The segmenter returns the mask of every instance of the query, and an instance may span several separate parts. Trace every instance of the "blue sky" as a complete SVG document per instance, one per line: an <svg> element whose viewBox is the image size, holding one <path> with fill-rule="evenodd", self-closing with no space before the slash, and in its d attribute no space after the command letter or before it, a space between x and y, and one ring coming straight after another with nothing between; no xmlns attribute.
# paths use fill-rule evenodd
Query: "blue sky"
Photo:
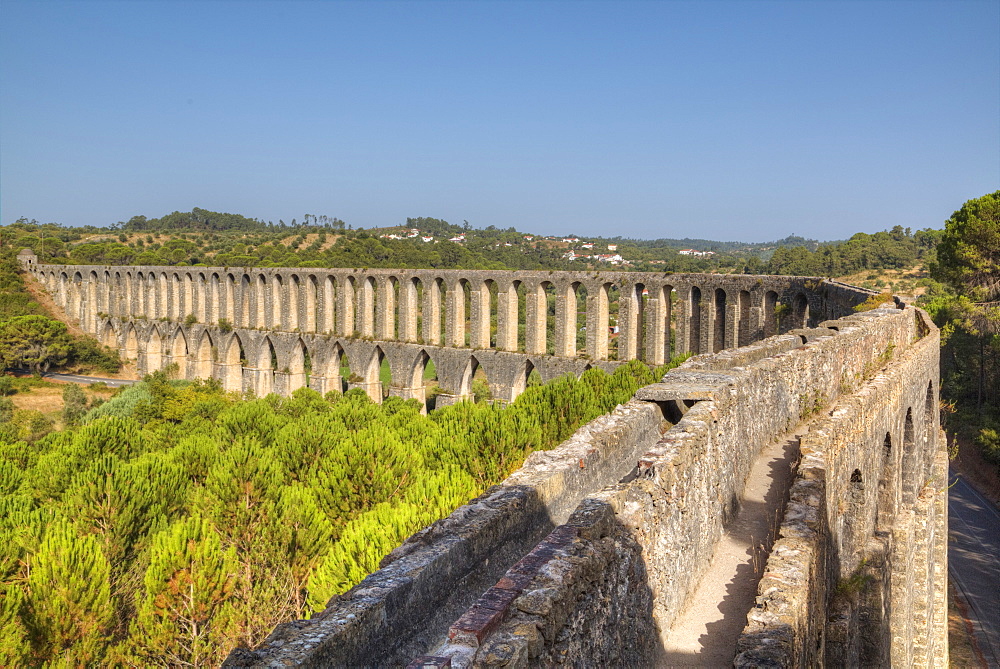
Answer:
<svg viewBox="0 0 1000 669"><path fill-rule="evenodd" d="M994 1L904 2L224 2L63 2L3 0L0 4L0 222L7 225L22 216L72 225L107 225L140 214L151 217L198 207L288 223L306 213L336 216L359 228L400 224L410 215L556 234L764 241L794 234L827 240L893 227L937 227L966 200L1000 188L1000 3Z"/></svg>

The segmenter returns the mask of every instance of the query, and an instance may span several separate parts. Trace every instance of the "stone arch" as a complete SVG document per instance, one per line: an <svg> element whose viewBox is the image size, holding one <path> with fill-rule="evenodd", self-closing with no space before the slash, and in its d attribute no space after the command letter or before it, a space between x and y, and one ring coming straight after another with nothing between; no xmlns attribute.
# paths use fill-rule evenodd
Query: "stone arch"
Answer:
<svg viewBox="0 0 1000 669"><path fill-rule="evenodd" d="M244 343L236 332L230 338L222 364L222 380L225 390L235 392L243 392L243 369L247 361Z"/></svg>
<svg viewBox="0 0 1000 669"><path fill-rule="evenodd" d="M104 308L97 310L105 312L108 316L112 316L116 315L115 297L118 293L113 282L113 278L109 270L106 270L101 278L101 288L99 298L101 303L99 306Z"/></svg>
<svg viewBox="0 0 1000 669"><path fill-rule="evenodd" d="M300 388L307 386L309 382L309 376L312 370L312 362L307 347L300 336L293 346L288 361L287 393L290 394Z"/></svg>
<svg viewBox="0 0 1000 669"><path fill-rule="evenodd" d="M171 282L171 293L170 306L168 310L168 318L175 320L180 320L184 318L185 305L184 302L184 290L182 277L173 272Z"/></svg>
<svg viewBox="0 0 1000 669"><path fill-rule="evenodd" d="M133 324L129 324L124 340L124 348L125 358L132 361L137 361L139 354L139 342L135 327Z"/></svg>
<svg viewBox="0 0 1000 669"><path fill-rule="evenodd" d="M421 306L421 321L422 335L425 342L430 345L441 345L443 341L442 319L446 316L443 308L442 291L444 284L443 278L432 277L428 280L421 282L422 293Z"/></svg>
<svg viewBox="0 0 1000 669"><path fill-rule="evenodd" d="M777 291L769 290L764 293L763 300L764 337L769 337L778 334L778 315L777 311L778 299Z"/></svg>
<svg viewBox="0 0 1000 669"><path fill-rule="evenodd" d="M116 350L118 347L117 334L110 320L105 320L101 333L100 340L103 345Z"/></svg>
<svg viewBox="0 0 1000 669"><path fill-rule="evenodd" d="M310 275L306 278L305 287L305 321L302 329L306 332L313 333L317 331L317 326L320 321L321 316L318 283L315 275Z"/></svg>
<svg viewBox="0 0 1000 669"><path fill-rule="evenodd" d="M789 324L785 329L788 330L808 327L809 315L809 304L807 296L802 292L797 292L793 297L790 305Z"/></svg>
<svg viewBox="0 0 1000 669"><path fill-rule="evenodd" d="M536 368L530 359L525 359L522 367L517 373L511 385L511 394L509 400L513 401L526 390L529 378L531 374Z"/></svg>
<svg viewBox="0 0 1000 669"><path fill-rule="evenodd" d="M161 370L163 366L163 341L158 329L154 326L150 331L146 349L146 374Z"/></svg>
<svg viewBox="0 0 1000 669"><path fill-rule="evenodd" d="M375 337L375 307L376 288L374 277L370 276L362 276L357 285L357 309L356 314L357 322L354 330L362 337Z"/></svg>
<svg viewBox="0 0 1000 669"><path fill-rule="evenodd" d="M283 318L283 298L282 294L284 287L284 282L280 274L274 274L271 278L271 288L270 292L271 300L271 318L270 325L266 326L277 330L288 329L287 319Z"/></svg>
<svg viewBox="0 0 1000 669"><path fill-rule="evenodd" d="M346 391L346 381L343 376L341 371L345 360L348 364L348 374L350 374L349 361L345 355L344 349L339 342L335 342L328 350L323 372L326 380L326 391L335 390L341 392Z"/></svg>
<svg viewBox="0 0 1000 669"><path fill-rule="evenodd" d="M301 331L299 306L302 283L297 274L292 273L288 278L287 295L287 322L284 328L289 331Z"/></svg>
<svg viewBox="0 0 1000 669"><path fill-rule="evenodd" d="M716 353L725 348L727 325L727 292L722 288L716 288L714 292L714 312L713 317L714 323L712 341L711 352Z"/></svg>
<svg viewBox="0 0 1000 669"><path fill-rule="evenodd" d="M346 337L351 337L356 335L358 331L355 315L357 287L357 282L353 276L347 276L340 283L341 288L338 305L340 316L340 320L341 334Z"/></svg>
<svg viewBox="0 0 1000 669"><path fill-rule="evenodd" d="M331 334L336 332L336 307L335 307L337 291L336 290L336 281L335 277L331 275L327 275L323 280L322 284L323 288L321 304L322 306L322 319L320 329L323 333Z"/></svg>
<svg viewBox="0 0 1000 669"><path fill-rule="evenodd" d="M169 278L166 272L161 271L157 279L156 288L156 318L170 318L170 283Z"/></svg>
<svg viewBox="0 0 1000 669"><path fill-rule="evenodd" d="M240 281L240 298L238 324L242 327L253 327L251 320L251 288L252 286L250 277L246 274L242 274Z"/></svg>
<svg viewBox="0 0 1000 669"><path fill-rule="evenodd" d="M587 330L587 353L592 359L609 360L609 346L612 333L610 307L610 294L612 287L611 282L602 282L591 285L588 291L586 324Z"/></svg>
<svg viewBox="0 0 1000 669"><path fill-rule="evenodd" d="M923 424L921 434L922 441L924 445L924 452L929 452L927 447L935 438L935 432L937 428L937 423L935 419L938 405L935 393L934 384L932 380L928 385L924 405ZM929 478L933 462L933 458L926 458L925 463L925 470L924 474L925 478Z"/></svg>
<svg viewBox="0 0 1000 669"><path fill-rule="evenodd" d="M909 509L916 501L916 496L923 483L920 479L921 475L921 468L914 435L914 428L912 414L912 409L908 408L904 422L902 458L901 471L902 503Z"/></svg>
<svg viewBox="0 0 1000 669"><path fill-rule="evenodd" d="M421 306L420 297L422 290L419 277L414 276L401 278L398 286L399 296L397 327L397 333L400 340L411 343L417 343L420 339L420 312Z"/></svg>
<svg viewBox="0 0 1000 669"><path fill-rule="evenodd" d="M197 314L200 321L207 324L211 322L211 318L209 302L210 297L209 290L209 278L203 273L196 274L195 291L195 300L197 304Z"/></svg>
<svg viewBox="0 0 1000 669"><path fill-rule="evenodd" d="M745 290L740 290L737 296L736 313L737 311L737 333L734 342L737 347L749 345L752 341L750 308L751 306L751 295L749 291Z"/></svg>
<svg viewBox="0 0 1000 669"><path fill-rule="evenodd" d="M254 310L255 316L255 325L258 327L273 327L273 324L277 322L273 316L273 312L266 309L267 299L268 294L266 277L263 273L259 273L256 278L255 284L254 297L255 306Z"/></svg>
<svg viewBox="0 0 1000 669"><path fill-rule="evenodd" d="M409 367L407 379L401 380L407 387L401 389L401 396L405 399L417 399L420 403L424 405L422 412L426 412L426 406L427 400L424 382L424 376L431 358L425 349L420 349Z"/></svg>
<svg viewBox="0 0 1000 669"><path fill-rule="evenodd" d="M194 368L194 372L193 376L197 378L212 378L213 374L213 345L209 332L204 330L195 353Z"/></svg>
<svg viewBox="0 0 1000 669"><path fill-rule="evenodd" d="M230 324L236 324L235 289L236 280L233 274L230 273L225 275L223 279L224 285L224 296L225 300L224 311L224 318L228 320Z"/></svg>
<svg viewBox="0 0 1000 669"><path fill-rule="evenodd" d="M688 330L689 334L688 349L692 354L696 355L702 353L701 344L701 330L702 290L697 286L690 287L690 293L688 301Z"/></svg>
<svg viewBox="0 0 1000 669"><path fill-rule="evenodd" d="M178 366L177 378L184 379L188 377L188 349L187 340L182 328L178 327L174 335L171 347L171 361Z"/></svg>
<svg viewBox="0 0 1000 669"><path fill-rule="evenodd" d="M473 394L472 391L472 384L477 372L482 369L480 363L475 355L470 355L467 361L460 380L458 394L461 398L471 399ZM485 370L482 371L485 375Z"/></svg>
<svg viewBox="0 0 1000 669"><path fill-rule="evenodd" d="M259 397L263 397L274 392L274 388L275 372L277 368L277 354L269 336L265 336L259 345L255 367L255 394Z"/></svg>
<svg viewBox="0 0 1000 669"><path fill-rule="evenodd" d="M397 312L399 308L398 289L398 279L394 276L383 277L376 283L374 316L375 320L375 337L383 341L391 341L397 339Z"/></svg>
<svg viewBox="0 0 1000 669"><path fill-rule="evenodd" d="M878 484L878 496L876 516L876 533L882 533L891 531L897 503L895 483L897 479L895 475L894 457L891 434L887 432L883 440L882 455L882 470Z"/></svg>
<svg viewBox="0 0 1000 669"><path fill-rule="evenodd" d="M371 399L375 402L380 403L388 390L388 385L391 385L391 366L389 370L389 384L383 384L382 379L383 365L389 366L385 353L380 346L376 346L372 352L363 375L363 385L365 390Z"/></svg>

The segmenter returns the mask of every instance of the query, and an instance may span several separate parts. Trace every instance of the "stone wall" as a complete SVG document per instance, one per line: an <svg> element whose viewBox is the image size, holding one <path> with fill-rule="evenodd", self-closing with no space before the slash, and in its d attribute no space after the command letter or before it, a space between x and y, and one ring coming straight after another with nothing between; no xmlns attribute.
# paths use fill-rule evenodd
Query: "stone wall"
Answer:
<svg viewBox="0 0 1000 669"><path fill-rule="evenodd" d="M697 584L728 519L734 514L751 462L766 443L800 434L802 464L746 630L740 642L738 666L789 666L945 663L945 457L936 417L938 334L922 312L911 308L879 310L823 323L824 328L791 333L734 351L695 358L644 389L611 419L618 430L633 422L645 424L621 439L642 443L621 479L619 469L586 482L551 481L546 472L558 470L568 476L580 467L610 456L592 441L602 418L556 450L535 456L493 495L528 494L562 502L559 512L521 516L537 532L497 562L479 565L488 576L453 602L472 600L427 624L429 613L387 604L368 620L385 620L383 610L400 614L416 629L397 637L398 627L382 626L369 637L400 651L390 656L349 643L341 626L374 590L389 599L391 573L376 572L313 621L283 625L256 651L236 651L227 664L265 666L288 662L312 664L397 664L413 658L413 666L532 666L584 661L592 666L657 666L662 638ZM433 552L450 543L434 525L408 543ZM477 513L465 507L439 526L477 528ZM445 591L456 582L439 568L433 576ZM477 569L462 560L462 570Z"/></svg>

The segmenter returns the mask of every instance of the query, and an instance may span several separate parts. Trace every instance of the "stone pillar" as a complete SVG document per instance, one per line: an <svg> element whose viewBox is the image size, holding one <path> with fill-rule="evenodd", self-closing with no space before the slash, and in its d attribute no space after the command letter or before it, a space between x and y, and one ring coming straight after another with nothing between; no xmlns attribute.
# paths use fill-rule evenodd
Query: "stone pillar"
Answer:
<svg viewBox="0 0 1000 669"><path fill-rule="evenodd" d="M703 291L701 302L700 352L703 354L713 352L715 328L715 297L714 290L710 289L707 293Z"/></svg>
<svg viewBox="0 0 1000 669"><path fill-rule="evenodd" d="M555 342L555 355L565 357L576 357L577 312L576 293L572 284L559 285L556 290Z"/></svg>
<svg viewBox="0 0 1000 669"><path fill-rule="evenodd" d="M321 322L318 329L323 333L336 333L335 316L335 304L336 296L333 277L327 276L322 280L322 290L319 297L321 317Z"/></svg>
<svg viewBox="0 0 1000 669"><path fill-rule="evenodd" d="M603 284L588 286L586 314L586 329L587 354L594 360L608 360L608 342L609 310L607 287Z"/></svg>
<svg viewBox="0 0 1000 669"><path fill-rule="evenodd" d="M741 325L740 321L739 304L738 294L736 300L727 300L726 307L726 328L724 337L723 348L735 348L739 346L740 330Z"/></svg>
<svg viewBox="0 0 1000 669"><path fill-rule="evenodd" d="M642 300L636 293L636 287L631 284L621 286L619 305L619 315L618 360L625 361L636 359L639 355L639 347L642 319Z"/></svg>
<svg viewBox="0 0 1000 669"><path fill-rule="evenodd" d="M423 340L430 345L441 345L441 291L440 286L434 279L424 284L422 318Z"/></svg>
<svg viewBox="0 0 1000 669"><path fill-rule="evenodd" d="M396 297L393 282L387 277L379 277L377 286L378 294L376 320L376 338L383 341L391 341L396 339L395 327Z"/></svg>
<svg viewBox="0 0 1000 669"><path fill-rule="evenodd" d="M396 396L405 400L414 399L418 400L422 404L421 414L426 414L426 395L424 385L409 387L390 387L389 392L389 396Z"/></svg>
<svg viewBox="0 0 1000 669"><path fill-rule="evenodd" d="M652 365L661 365L668 361L670 310L670 301L669 287L656 287L650 289L650 296L646 305L645 352L645 361Z"/></svg>
<svg viewBox="0 0 1000 669"><path fill-rule="evenodd" d="M466 347L465 338L465 298L464 287L460 280L455 280L447 285L446 304L446 326L447 334L446 345L451 347L460 348Z"/></svg>
<svg viewBox="0 0 1000 669"><path fill-rule="evenodd" d="M546 325L547 307L545 290L541 284L536 284L528 287L526 298L526 353L531 354L546 354Z"/></svg>
<svg viewBox="0 0 1000 669"><path fill-rule="evenodd" d="M357 299L358 309L356 330L359 331L362 337L375 337L374 306L374 298L375 298L373 281L368 277L364 277L358 287L358 294Z"/></svg>
<svg viewBox="0 0 1000 669"><path fill-rule="evenodd" d="M382 385L380 381L368 382L363 381L355 382L348 381L348 390L359 388L365 391L365 392L374 403L381 404L382 402Z"/></svg>
<svg viewBox="0 0 1000 669"><path fill-rule="evenodd" d="M406 342L414 343L418 340L417 321L418 310L416 285L412 279L408 277L399 283L398 330L399 339Z"/></svg>
<svg viewBox="0 0 1000 669"><path fill-rule="evenodd" d="M340 283L341 289L338 302L339 322L339 331L342 336L349 337L353 336L356 330L355 319L355 286L350 280L345 279Z"/></svg>
<svg viewBox="0 0 1000 669"><path fill-rule="evenodd" d="M497 298L497 333L496 346L499 350L515 352L518 350L518 295L515 287L511 281L499 286Z"/></svg>
<svg viewBox="0 0 1000 669"><path fill-rule="evenodd" d="M474 349L490 349L491 321L491 293L486 283L478 278L473 279L470 292L471 314L470 347Z"/></svg>

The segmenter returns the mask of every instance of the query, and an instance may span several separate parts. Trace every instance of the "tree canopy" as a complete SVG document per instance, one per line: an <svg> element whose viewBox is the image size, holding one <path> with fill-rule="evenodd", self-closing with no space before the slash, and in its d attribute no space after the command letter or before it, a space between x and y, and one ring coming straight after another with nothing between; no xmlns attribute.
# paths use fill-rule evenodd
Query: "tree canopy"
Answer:
<svg viewBox="0 0 1000 669"><path fill-rule="evenodd" d="M936 279L950 284L959 294L967 296L978 303L1000 300L1000 190L968 201L946 221L946 227L937 251L937 262L932 268L932 273Z"/></svg>

